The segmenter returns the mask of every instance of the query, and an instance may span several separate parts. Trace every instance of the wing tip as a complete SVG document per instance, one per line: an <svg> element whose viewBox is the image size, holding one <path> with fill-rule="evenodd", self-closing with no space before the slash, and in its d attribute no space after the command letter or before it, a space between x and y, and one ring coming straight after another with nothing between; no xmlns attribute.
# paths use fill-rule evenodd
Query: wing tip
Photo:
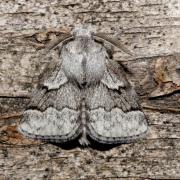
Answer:
<svg viewBox="0 0 180 180"><path fill-rule="evenodd" d="M149 131L148 129L148 125L147 120L143 112L138 110L139 111L135 111L130 115L133 115L128 117L131 119L125 118L127 119L120 119L122 120L124 125L126 123L126 126L122 127L122 123L118 124L119 122L115 123L120 126L119 127L115 125L116 126L112 126L112 124L109 124L108 127L109 128L112 130L110 134L109 132L110 130L108 129L104 130L106 128L105 127L101 129L98 129L98 124L95 124L96 121L88 126L88 135L94 140L101 143L106 144L121 144L134 142L138 140L142 139L146 137ZM129 111L127 114L130 113ZM115 127L115 129L112 128Z"/></svg>

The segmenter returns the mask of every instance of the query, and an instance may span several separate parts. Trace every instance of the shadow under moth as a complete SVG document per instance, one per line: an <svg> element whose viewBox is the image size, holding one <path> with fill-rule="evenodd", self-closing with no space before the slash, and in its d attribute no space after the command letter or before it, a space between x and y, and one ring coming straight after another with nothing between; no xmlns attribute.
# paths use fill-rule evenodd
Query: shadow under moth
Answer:
<svg viewBox="0 0 180 180"><path fill-rule="evenodd" d="M100 143L108 144L127 143L131 142L144 136L147 131L147 122L144 114L138 104L136 92L128 81L124 70L116 61L112 59L104 43L108 43L119 48L126 53L130 53L121 43L104 34L97 33L93 33L89 30L84 28L80 28L75 30L70 34L66 34L51 44L47 49L50 50L61 45L60 53L58 62L54 64L54 68L46 71L44 76L39 83L38 87L33 91L31 99L27 109L24 113L18 129L24 136L37 139L41 139L46 141L59 143L66 142L71 140L78 139L80 144L85 146L90 144L92 139Z"/></svg>

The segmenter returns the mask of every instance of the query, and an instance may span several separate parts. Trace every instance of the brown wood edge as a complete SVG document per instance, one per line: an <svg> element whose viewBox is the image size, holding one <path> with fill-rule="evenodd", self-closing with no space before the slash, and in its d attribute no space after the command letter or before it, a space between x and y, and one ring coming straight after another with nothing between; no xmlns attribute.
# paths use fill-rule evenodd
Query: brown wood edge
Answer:
<svg viewBox="0 0 180 180"><path fill-rule="evenodd" d="M176 113L180 113L180 109L176 108L165 108L161 107L161 108L156 106L144 105L141 106L145 109L157 111L169 113L168 112Z"/></svg>
<svg viewBox="0 0 180 180"><path fill-rule="evenodd" d="M22 112L17 112L19 113L5 114L0 116L0 120L2 120L12 118L20 118L22 116Z"/></svg>

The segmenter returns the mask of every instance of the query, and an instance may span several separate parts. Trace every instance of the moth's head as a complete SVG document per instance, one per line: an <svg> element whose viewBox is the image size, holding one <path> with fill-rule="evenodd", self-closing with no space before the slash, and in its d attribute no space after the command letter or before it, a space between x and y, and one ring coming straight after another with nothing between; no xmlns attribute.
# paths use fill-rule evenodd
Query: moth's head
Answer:
<svg viewBox="0 0 180 180"><path fill-rule="evenodd" d="M94 31L92 27L93 26L87 25L79 25L77 26L76 26L72 32L72 33L74 36L75 37L85 37L83 38L87 37L85 38L91 38Z"/></svg>
<svg viewBox="0 0 180 180"><path fill-rule="evenodd" d="M86 39L84 40L91 39L96 40L98 42L104 44L104 42L107 42L123 51L127 53L128 54L132 55L132 53L126 48L125 48L123 44L115 39L114 39L107 35L103 33L96 33L96 29L91 26L92 25L84 24L79 24L81 25L77 25L72 32L72 34L75 39L77 38Z"/></svg>

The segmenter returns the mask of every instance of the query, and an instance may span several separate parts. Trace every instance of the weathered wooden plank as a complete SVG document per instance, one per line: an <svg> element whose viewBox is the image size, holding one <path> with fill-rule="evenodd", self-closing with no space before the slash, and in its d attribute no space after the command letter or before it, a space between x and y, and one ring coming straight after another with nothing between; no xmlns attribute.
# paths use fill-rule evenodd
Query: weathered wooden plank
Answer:
<svg viewBox="0 0 180 180"><path fill-rule="evenodd" d="M176 0L135 0L137 1L125 0L121 1L117 0L86 1L78 0L63 0L59 1L55 0L50 1L32 0L26 1L2 0L0 4L0 123L0 179L93 179L180 179L180 96L179 92L180 88L180 14L180 2ZM55 36L59 36L64 32L69 32L77 23L90 23L99 32L104 32L112 35L116 35L135 55L131 57L115 49L114 59L121 62L129 71L128 78L134 86L140 97L141 104L148 119L149 127L149 133L145 139L134 143L121 145L107 150L104 146L84 149L74 146L61 147L23 138L16 130L17 125L19 121L19 117L27 105L31 91L37 84L38 77L47 63L50 59L57 60L57 50L53 51L49 56L44 59L40 59L40 53L48 42Z"/></svg>

